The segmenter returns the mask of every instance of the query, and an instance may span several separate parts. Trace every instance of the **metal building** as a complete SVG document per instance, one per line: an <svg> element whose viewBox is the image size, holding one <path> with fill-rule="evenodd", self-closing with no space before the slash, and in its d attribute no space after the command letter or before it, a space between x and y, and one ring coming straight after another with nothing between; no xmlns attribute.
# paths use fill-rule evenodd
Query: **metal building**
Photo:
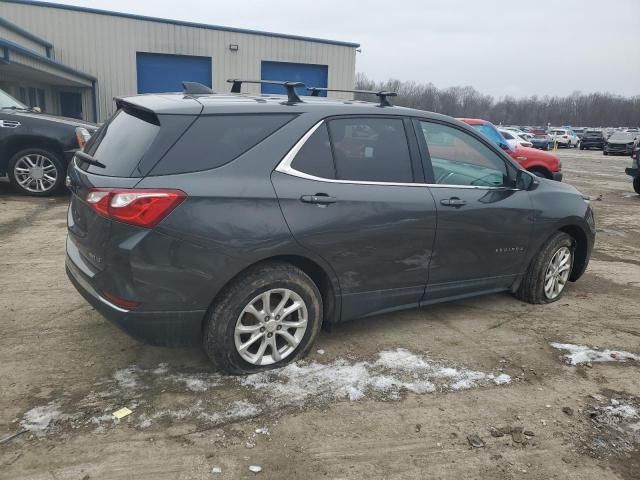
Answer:
<svg viewBox="0 0 640 480"><path fill-rule="evenodd" d="M228 78L283 80L299 80L309 85L341 89L353 88L355 77L355 57L358 44L345 42L193 23L28 0L0 0L0 87L23 102L51 113L103 122L114 110L113 97L152 92L178 91L182 80L199 81L218 91L229 91ZM247 85L242 87L248 92L281 93L269 85Z"/></svg>

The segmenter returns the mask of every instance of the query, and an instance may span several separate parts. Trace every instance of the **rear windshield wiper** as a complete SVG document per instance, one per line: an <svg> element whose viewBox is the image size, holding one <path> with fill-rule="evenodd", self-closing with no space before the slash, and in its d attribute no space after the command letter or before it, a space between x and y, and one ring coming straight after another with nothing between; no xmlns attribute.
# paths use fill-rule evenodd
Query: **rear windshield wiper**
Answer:
<svg viewBox="0 0 640 480"><path fill-rule="evenodd" d="M75 152L75 156L77 157L84 162L91 165L101 168L106 168L106 165L101 162L90 155L82 151L79 150Z"/></svg>

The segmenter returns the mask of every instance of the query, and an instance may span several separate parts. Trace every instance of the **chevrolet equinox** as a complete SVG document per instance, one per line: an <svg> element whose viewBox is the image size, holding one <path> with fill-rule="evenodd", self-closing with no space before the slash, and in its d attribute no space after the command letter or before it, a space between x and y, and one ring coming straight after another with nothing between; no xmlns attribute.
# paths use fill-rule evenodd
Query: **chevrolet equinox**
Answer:
<svg viewBox="0 0 640 480"><path fill-rule="evenodd" d="M595 239L594 217L587 198L570 185L537 177L527 172L487 138L469 126L448 116L390 105L387 92L378 92L380 103L331 99L314 95L300 99L294 89L303 85L286 83L288 95L215 94L193 85L182 93L141 95L116 100L117 111L94 135L69 165L67 183L72 192L68 217L66 271L74 286L100 313L134 337L152 344L176 345L202 342L210 360L227 373L244 374L281 366L307 354L323 324L508 290L523 301L539 304L558 301L569 281L576 281L586 269Z"/></svg>

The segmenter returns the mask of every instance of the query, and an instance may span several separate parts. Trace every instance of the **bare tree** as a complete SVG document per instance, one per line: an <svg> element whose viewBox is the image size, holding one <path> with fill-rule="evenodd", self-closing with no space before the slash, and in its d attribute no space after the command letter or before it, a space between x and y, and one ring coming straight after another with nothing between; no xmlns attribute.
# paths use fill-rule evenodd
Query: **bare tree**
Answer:
<svg viewBox="0 0 640 480"><path fill-rule="evenodd" d="M640 96L626 97L605 93L584 94L577 91L566 97L534 96L518 98L507 96L495 100L492 96L482 94L470 86L459 86L439 89L431 83L404 82L394 78L383 82L374 81L361 72L356 77L356 88L366 90L388 90L397 92L399 96L393 100L398 105L441 113L457 117L475 117L489 120L496 124L515 125L565 125L598 127L603 126L640 126ZM356 95L357 99L371 100L367 95Z"/></svg>

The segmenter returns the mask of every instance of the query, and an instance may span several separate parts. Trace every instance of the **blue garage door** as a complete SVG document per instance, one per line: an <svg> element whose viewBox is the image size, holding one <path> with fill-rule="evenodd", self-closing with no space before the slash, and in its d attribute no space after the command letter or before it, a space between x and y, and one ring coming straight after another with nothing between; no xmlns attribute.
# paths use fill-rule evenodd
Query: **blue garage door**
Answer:
<svg viewBox="0 0 640 480"><path fill-rule="evenodd" d="M161 54L137 52L136 62L137 66L137 83L138 93L148 93L177 92L182 91L182 81L198 82L211 87L212 83L212 66L210 57L190 56Z"/></svg>
<svg viewBox="0 0 640 480"><path fill-rule="evenodd" d="M328 66L324 65L293 63L263 61L261 65L261 79L266 80L291 81L299 81L304 83L308 87L327 87L328 70ZM262 93L266 93L285 94L284 88L274 85L266 85L262 84L261 89ZM299 95L308 95L311 93L306 89L297 89ZM325 91L321 95L326 96Z"/></svg>

